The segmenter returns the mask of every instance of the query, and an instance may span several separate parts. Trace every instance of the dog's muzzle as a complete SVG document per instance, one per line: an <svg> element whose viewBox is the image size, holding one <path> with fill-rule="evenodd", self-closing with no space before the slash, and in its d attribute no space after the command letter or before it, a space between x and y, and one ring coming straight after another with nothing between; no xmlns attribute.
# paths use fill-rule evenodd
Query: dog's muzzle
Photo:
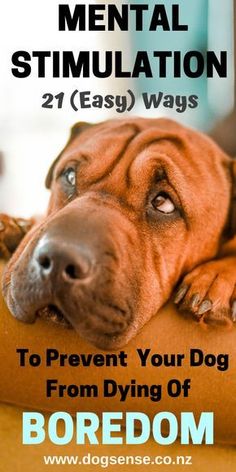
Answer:
<svg viewBox="0 0 236 472"><path fill-rule="evenodd" d="M39 316L71 326L89 340L94 341L94 336L114 337L119 336L129 328L133 318L134 293L138 293L134 283L126 272L132 265L130 244L127 239L128 232L121 227L122 223L111 207L102 211L100 207L93 206L89 211L84 207L71 204L70 211L63 209L49 220L37 241L29 244L22 253L12 277L9 301L9 306L14 315L22 321L33 322ZM130 266L126 263L130 258Z"/></svg>

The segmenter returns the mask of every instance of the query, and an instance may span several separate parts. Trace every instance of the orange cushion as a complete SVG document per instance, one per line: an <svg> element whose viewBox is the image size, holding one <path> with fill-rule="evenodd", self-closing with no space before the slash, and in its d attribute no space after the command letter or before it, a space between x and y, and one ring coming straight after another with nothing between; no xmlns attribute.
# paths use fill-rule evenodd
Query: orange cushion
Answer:
<svg viewBox="0 0 236 472"><path fill-rule="evenodd" d="M73 414L77 411L91 411L99 413L106 411L141 411L152 417L160 411L171 411L179 418L180 412L190 411L197 415L204 411L215 412L215 440L231 443L236 442L236 411L235 407L236 389L236 331L234 326L230 331L223 328L202 328L198 323L179 314L171 304L160 311L123 350L128 355L128 367L96 367L72 366L60 367L58 363L53 363L53 367L45 367L45 353L48 348L57 349L60 353L75 354L102 353L102 351L90 345L80 338L75 332L39 319L32 325L26 325L14 319L9 313L0 294L0 364L1 378L0 401L21 405L35 410L62 411L66 410ZM119 395L104 399L102 393L103 379L113 379L119 384L130 384L132 378L138 384L162 384L162 398L157 403L147 398L127 397L126 401L121 402ZM47 379L58 379L59 384L97 384L101 394L96 398L74 398L67 396L60 398L55 395L51 398L47 398L45 392ZM139 365L137 348L144 349L150 348L152 354L184 354L183 367L155 367L149 361L146 367ZM211 367L204 365L197 367L189 367L189 352L194 348L202 350L204 355L211 354L229 354L229 368L221 371L216 365ZM170 397L165 390L170 379L178 379L182 383L187 378L191 378L191 388L186 399L182 394L177 398ZM26 347L31 354L38 353L43 361L39 367L19 367L19 356L15 351ZM218 365L222 359L218 356Z"/></svg>

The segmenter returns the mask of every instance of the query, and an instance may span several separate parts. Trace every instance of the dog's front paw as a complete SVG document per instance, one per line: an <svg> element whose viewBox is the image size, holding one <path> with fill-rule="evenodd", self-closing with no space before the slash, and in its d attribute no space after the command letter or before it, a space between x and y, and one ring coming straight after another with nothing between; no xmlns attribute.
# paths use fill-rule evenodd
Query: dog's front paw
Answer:
<svg viewBox="0 0 236 472"><path fill-rule="evenodd" d="M226 322L230 320L236 322L236 257L225 257L225 258L206 263L199 266L185 276L175 296L175 302L180 310L192 313L196 319L207 322Z"/></svg>
<svg viewBox="0 0 236 472"><path fill-rule="evenodd" d="M31 228L33 224L33 220L28 220L21 218L13 218L6 215L0 213L0 258L9 259L12 254L15 250L25 235Z"/></svg>

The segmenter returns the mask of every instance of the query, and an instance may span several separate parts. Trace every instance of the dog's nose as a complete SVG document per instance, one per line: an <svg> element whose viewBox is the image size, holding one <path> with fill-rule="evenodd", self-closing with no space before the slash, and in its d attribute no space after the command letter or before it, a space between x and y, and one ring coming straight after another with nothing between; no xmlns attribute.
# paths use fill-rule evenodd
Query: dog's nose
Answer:
<svg viewBox="0 0 236 472"><path fill-rule="evenodd" d="M60 277L67 281L72 282L85 279L90 275L92 264L91 258L82 247L66 244L61 241L51 240L42 240L36 248L34 255L35 260L43 276L49 278L54 277Z"/></svg>

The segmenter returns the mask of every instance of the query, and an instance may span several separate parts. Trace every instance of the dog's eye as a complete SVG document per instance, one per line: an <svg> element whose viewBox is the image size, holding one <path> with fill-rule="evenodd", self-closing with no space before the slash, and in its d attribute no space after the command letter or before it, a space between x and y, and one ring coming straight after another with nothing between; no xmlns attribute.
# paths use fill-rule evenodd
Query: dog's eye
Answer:
<svg viewBox="0 0 236 472"><path fill-rule="evenodd" d="M64 175L68 184L73 187L75 187L76 183L76 173L75 169L71 168L69 168L65 171Z"/></svg>
<svg viewBox="0 0 236 472"><path fill-rule="evenodd" d="M62 171L59 175L60 179L61 188L65 195L70 199L74 197L76 193L77 175L77 173L76 168L72 167L68 167Z"/></svg>
<svg viewBox="0 0 236 472"><path fill-rule="evenodd" d="M169 214L174 212L175 210L175 206L171 199L170 199L169 195L163 192L161 193L159 193L152 201L152 205L154 209L166 214Z"/></svg>

